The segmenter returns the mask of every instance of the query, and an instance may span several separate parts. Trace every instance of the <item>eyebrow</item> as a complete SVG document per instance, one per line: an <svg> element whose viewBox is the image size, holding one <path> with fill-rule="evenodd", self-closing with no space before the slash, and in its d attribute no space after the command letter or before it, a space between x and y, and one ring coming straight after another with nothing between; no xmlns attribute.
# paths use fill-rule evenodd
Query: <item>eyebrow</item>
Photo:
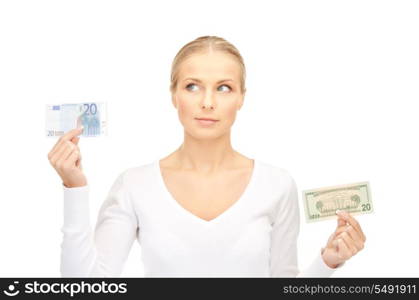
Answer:
<svg viewBox="0 0 419 300"><path fill-rule="evenodd" d="M201 83L202 81L196 78L195 78L187 77L189 78L185 78L184 81L189 80L191 80L196 81ZM227 82L225 81L230 81L234 82L234 80L230 79L223 79L221 80L220 80L216 83Z"/></svg>

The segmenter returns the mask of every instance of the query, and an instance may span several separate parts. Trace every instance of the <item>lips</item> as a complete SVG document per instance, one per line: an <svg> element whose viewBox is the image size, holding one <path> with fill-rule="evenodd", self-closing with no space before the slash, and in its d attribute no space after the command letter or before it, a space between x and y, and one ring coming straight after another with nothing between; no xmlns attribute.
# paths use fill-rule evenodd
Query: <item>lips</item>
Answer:
<svg viewBox="0 0 419 300"><path fill-rule="evenodd" d="M195 118L200 125L201 126L208 127L213 125L216 124L219 120L214 119L210 118Z"/></svg>
<svg viewBox="0 0 419 300"><path fill-rule="evenodd" d="M219 120L208 118L194 118L198 120L211 121L217 121Z"/></svg>

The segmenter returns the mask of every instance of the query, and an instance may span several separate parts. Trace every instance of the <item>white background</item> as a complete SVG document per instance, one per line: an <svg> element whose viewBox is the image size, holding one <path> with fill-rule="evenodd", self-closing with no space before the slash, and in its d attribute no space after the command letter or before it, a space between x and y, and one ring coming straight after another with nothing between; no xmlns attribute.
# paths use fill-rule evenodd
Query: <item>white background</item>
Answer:
<svg viewBox="0 0 419 300"><path fill-rule="evenodd" d="M171 103L169 89L170 64L177 51L186 43L201 35L218 35L233 43L243 55L248 72L245 104L239 112L232 131L232 147L243 154L287 169L296 180L301 198L301 190L366 180L370 181L375 213L357 217L367 237L365 248L334 273L335 277L382 276L419 276L418 214L419 208L418 186L419 150L418 136L419 56L419 6L417 1L204 1L57 1L0 1L0 87L1 117L0 277L49 277L60 276L59 269L63 200L61 181L48 161L47 154L56 141L44 135L45 103L107 101L109 112L109 137L80 140L84 168L91 186L90 201L92 223L96 221L98 209L117 175L126 168L144 164L167 155L182 143L183 128ZM301 229L298 242L300 269L307 267L337 225L335 219L306 225L301 204ZM140 246L135 242L121 276L143 276Z"/></svg>

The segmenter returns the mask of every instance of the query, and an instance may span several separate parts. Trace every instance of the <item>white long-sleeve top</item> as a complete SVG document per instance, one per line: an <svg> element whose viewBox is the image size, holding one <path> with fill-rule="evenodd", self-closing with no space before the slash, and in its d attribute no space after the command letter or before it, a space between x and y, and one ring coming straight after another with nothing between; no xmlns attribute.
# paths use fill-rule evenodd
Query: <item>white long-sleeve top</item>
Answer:
<svg viewBox="0 0 419 300"><path fill-rule="evenodd" d="M63 234L60 269L62 277L116 277L120 275L134 240L139 242L146 277L328 277L336 270L327 266L321 256L321 248L311 264L303 272L299 272L297 257L297 242L300 220L297 187L293 178L287 170L255 159L251 178L242 196L231 206L215 219L207 221L196 216L184 208L175 200L167 189L161 173L159 160L139 166L127 169L117 177L99 211L96 226L92 229L89 218L89 186L70 188L64 187L64 221L61 230Z"/></svg>

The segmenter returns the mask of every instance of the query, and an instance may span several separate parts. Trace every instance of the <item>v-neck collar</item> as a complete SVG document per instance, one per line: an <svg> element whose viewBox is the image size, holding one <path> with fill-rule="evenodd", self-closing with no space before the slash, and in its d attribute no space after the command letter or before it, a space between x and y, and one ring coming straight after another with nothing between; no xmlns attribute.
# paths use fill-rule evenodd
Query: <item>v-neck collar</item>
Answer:
<svg viewBox="0 0 419 300"><path fill-rule="evenodd" d="M258 159L253 159L254 163L252 173L249 181L245 189L239 198L229 207L216 217L208 221L199 217L188 210L181 205L172 195L168 189L165 183L161 170L160 166L159 159L154 161L153 166L154 172L157 177L157 180L161 189L172 206L186 217L198 222L199 223L208 226L221 222L222 220L230 215L246 202L249 194L256 180L256 173L258 172L259 164Z"/></svg>

